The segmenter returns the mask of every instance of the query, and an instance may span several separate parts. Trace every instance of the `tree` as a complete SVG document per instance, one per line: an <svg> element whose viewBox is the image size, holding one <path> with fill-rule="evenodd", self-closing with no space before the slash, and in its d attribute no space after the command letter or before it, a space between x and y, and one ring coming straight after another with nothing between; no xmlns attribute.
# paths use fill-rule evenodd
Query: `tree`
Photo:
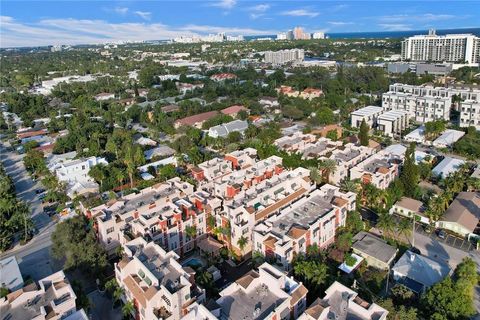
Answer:
<svg viewBox="0 0 480 320"><path fill-rule="evenodd" d="M402 305L401 306L397 308L391 299L387 299L379 302L379 305L384 308L389 312L388 314L388 318L386 319L397 320L416 320L419 318L417 312L418 314L418 310L412 307L409 308Z"/></svg>
<svg viewBox="0 0 480 320"><path fill-rule="evenodd" d="M133 302L132 301L128 301L123 305L122 310L122 314L124 319L132 319L133 317L132 315L135 311L135 307Z"/></svg>
<svg viewBox="0 0 480 320"><path fill-rule="evenodd" d="M310 178L314 183L318 185L321 184L322 180L322 176L317 168L311 167L309 168L310 172Z"/></svg>
<svg viewBox="0 0 480 320"><path fill-rule="evenodd" d="M341 250L345 252L349 250L352 244L353 235L349 232L342 232L344 233L339 234L336 240L336 247Z"/></svg>
<svg viewBox="0 0 480 320"><path fill-rule="evenodd" d="M407 197L412 197L415 195L418 188L418 184L420 179L418 167L415 160L415 143L411 143L407 149L405 155L404 163L402 172L400 176L400 180L402 183L404 192Z"/></svg>
<svg viewBox="0 0 480 320"><path fill-rule="evenodd" d="M71 269L79 268L92 274L93 275L100 274L104 271L108 264L105 250L97 243L95 234L93 229L89 228L88 224L84 216L76 216L58 224L55 230L52 234L52 255L59 260L64 260L64 269Z"/></svg>
<svg viewBox="0 0 480 320"><path fill-rule="evenodd" d="M244 250L248 242L248 239L244 236L243 235L238 239L237 244L239 247L242 253L242 256L244 251Z"/></svg>
<svg viewBox="0 0 480 320"><path fill-rule="evenodd" d="M389 213L383 212L379 215L377 226L379 229L383 231L383 233L384 237L385 237L393 233L395 226L392 216Z"/></svg>
<svg viewBox="0 0 480 320"><path fill-rule="evenodd" d="M196 226L191 226L189 225L185 227L185 232L188 238L194 240L194 244L196 247L196 242L197 230Z"/></svg>
<svg viewBox="0 0 480 320"><path fill-rule="evenodd" d="M360 130L358 136L360 143L363 146L368 146L369 144L369 127L365 121L365 119L363 119L361 124L360 126Z"/></svg>
<svg viewBox="0 0 480 320"><path fill-rule="evenodd" d="M319 163L319 168L322 173L323 179L323 180L325 183L329 183L330 175L335 173L335 172L337 168L337 164L335 160L331 159L327 159L322 161Z"/></svg>
<svg viewBox="0 0 480 320"><path fill-rule="evenodd" d="M302 279L313 288L318 288L322 285L326 283L327 277L327 268L326 264L324 264L318 261L312 260L300 260L294 264L294 274Z"/></svg>
<svg viewBox="0 0 480 320"><path fill-rule="evenodd" d="M103 182L106 177L105 170L106 166L104 164L100 163L100 164L93 166L89 171L89 176L93 178L96 181L100 183L100 190L104 191L103 190Z"/></svg>
<svg viewBox="0 0 480 320"><path fill-rule="evenodd" d="M398 225L397 224L397 229L398 233L404 236L410 243L410 239L409 237L411 236L413 227L412 226L412 222L407 219L402 219ZM412 217L415 218L415 217L416 216Z"/></svg>
<svg viewBox="0 0 480 320"><path fill-rule="evenodd" d="M340 186L341 190L347 192L351 192L358 193L359 191L359 180L357 179L352 180L348 179L345 179L340 182Z"/></svg>

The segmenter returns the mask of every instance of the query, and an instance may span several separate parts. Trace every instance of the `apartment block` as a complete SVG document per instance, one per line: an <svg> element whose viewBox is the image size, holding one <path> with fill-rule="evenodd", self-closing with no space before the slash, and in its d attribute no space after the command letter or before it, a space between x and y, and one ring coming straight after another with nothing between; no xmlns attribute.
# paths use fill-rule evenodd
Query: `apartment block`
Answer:
<svg viewBox="0 0 480 320"><path fill-rule="evenodd" d="M396 83L389 86L389 92L406 93L410 93L416 96L423 96L442 97L453 98L455 95L463 100L469 100L480 101L480 90L474 87L466 85L454 85L443 87L435 87L427 84L421 85L412 85Z"/></svg>
<svg viewBox="0 0 480 320"><path fill-rule="evenodd" d="M417 35L409 37L402 41L401 52L402 60L419 61L445 62L460 63L476 64L480 63L480 39L472 34L458 34L436 35L435 30L431 29L427 35Z"/></svg>
<svg viewBox="0 0 480 320"><path fill-rule="evenodd" d="M350 169L350 179L360 179L362 183L370 183L380 189L386 189L390 184L399 174L399 167L403 162L403 155L400 155L385 149L371 156Z"/></svg>
<svg viewBox="0 0 480 320"><path fill-rule="evenodd" d="M310 134L304 134L300 132L296 132L278 139L273 143L280 149L292 153L297 153L301 154L303 159L311 159L320 157L325 155L331 152L342 145L342 141L334 141L330 139L322 137L318 138L314 135Z"/></svg>
<svg viewBox="0 0 480 320"><path fill-rule="evenodd" d="M113 253L118 246L133 238L140 237L153 241L169 251L174 251L181 255L193 249L195 245L195 241L206 234L206 216L220 207L221 201L213 197L205 191L194 192L192 184L181 181L178 177L142 190L138 193L131 194L91 209L84 209L85 214L89 217L94 219L99 242L109 253ZM186 233L187 227L196 227L197 238L191 239Z"/></svg>
<svg viewBox="0 0 480 320"><path fill-rule="evenodd" d="M173 251L166 251L153 242L148 242L141 237L128 242L123 245L124 253L122 260L115 264L115 276L119 286L124 290L123 301L132 301L135 307L135 319L145 320L156 319L164 319L173 320L180 319L188 312L187 307L193 303L205 300L205 294L204 290L196 286L194 280L194 272L188 273L178 262L179 256Z"/></svg>
<svg viewBox="0 0 480 320"><path fill-rule="evenodd" d="M351 126L355 128L359 128L364 119L366 123L370 128L376 127L377 123L377 119L379 115L383 112L383 108L376 106L369 106L362 108L355 111L351 113Z"/></svg>
<svg viewBox="0 0 480 320"><path fill-rule="evenodd" d="M337 168L334 172L330 172L328 181L332 184L337 185L343 180L349 179L349 170L372 155L377 151L372 148L364 146L357 146L351 143L347 144L339 147L331 152L331 155L327 158L320 158L323 159L330 159L334 160L337 164Z"/></svg>
<svg viewBox="0 0 480 320"><path fill-rule="evenodd" d="M412 93L402 92L394 92L390 91L382 94L382 106L384 110L393 111L404 111L408 113L409 118L413 119L417 122L423 123L438 120L450 121L450 111L452 103L452 97L432 96L420 96Z"/></svg>
<svg viewBox="0 0 480 320"><path fill-rule="evenodd" d="M266 51L265 54L265 62L278 65L281 64L298 61L303 61L304 59L304 50L302 49L285 49L287 50L273 51Z"/></svg>
<svg viewBox="0 0 480 320"><path fill-rule="evenodd" d="M268 178L266 177L262 180L242 189L231 198L225 199L223 203L223 210L216 215L216 225L224 227L229 225L231 230L230 239L230 246L237 254L242 255L252 251L253 243L253 232L255 225L271 216L276 215L282 210L309 193L313 187L309 177L310 171L303 168L298 168L291 171L283 171ZM247 240L246 246L242 250L238 244L239 239L243 237Z"/></svg>
<svg viewBox="0 0 480 320"><path fill-rule="evenodd" d="M308 247L315 244L322 249L333 243L337 228L345 225L347 212L355 208L356 194L351 192L345 193L341 192L339 188L325 183L321 188L314 191L309 195L304 197L275 215L256 225L253 234L254 250L260 252L269 258L273 259L286 270L290 269L292 260L295 255L307 252Z"/></svg>
<svg viewBox="0 0 480 320"><path fill-rule="evenodd" d="M460 103L460 127L467 127L474 126L478 130L480 130L480 101L467 100Z"/></svg>
<svg viewBox="0 0 480 320"><path fill-rule="evenodd" d="M409 123L409 116L407 112L402 110L392 110L383 113L377 117L377 129L383 132L385 135L393 137L394 135L398 135L408 127Z"/></svg>
<svg viewBox="0 0 480 320"><path fill-rule="evenodd" d="M216 302L218 306L212 313L220 319L295 319L303 313L306 307L306 296L308 291L302 283L297 281L292 277L288 277L284 273L268 263L264 263L258 268L258 272L252 270L220 292L220 297Z"/></svg>
<svg viewBox="0 0 480 320"><path fill-rule="evenodd" d="M60 271L38 281L38 284L34 282L8 294L6 297L0 299L0 314L3 319L9 319L62 320L67 320L71 319L84 320L88 319L83 310L76 311L76 296L70 284L63 271Z"/></svg>
<svg viewBox="0 0 480 320"><path fill-rule="evenodd" d="M358 293L336 281L325 291L324 299L317 298L298 319L301 320L319 320L342 319L369 320L386 320L388 314L387 310L374 303L369 303L358 296Z"/></svg>

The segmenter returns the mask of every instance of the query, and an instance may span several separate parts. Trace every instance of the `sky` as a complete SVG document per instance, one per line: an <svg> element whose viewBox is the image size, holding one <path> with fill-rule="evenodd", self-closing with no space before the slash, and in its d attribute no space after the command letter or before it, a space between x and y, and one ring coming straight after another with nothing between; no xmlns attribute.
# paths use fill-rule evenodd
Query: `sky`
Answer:
<svg viewBox="0 0 480 320"><path fill-rule="evenodd" d="M327 33L346 32L424 30L431 28L444 29L480 27L480 1L475 0L469 1L423 0L413 1L393 0L361 1L296 1L278 0L274 1L238 0L202 0L98 1L85 0L81 1L67 0L46 1L2 0L0 4L0 47L12 47L69 44L89 44L125 40L158 40L191 35L203 35L211 33L225 32L230 35L270 35L289 30L296 26L301 26L308 32L322 31Z"/></svg>

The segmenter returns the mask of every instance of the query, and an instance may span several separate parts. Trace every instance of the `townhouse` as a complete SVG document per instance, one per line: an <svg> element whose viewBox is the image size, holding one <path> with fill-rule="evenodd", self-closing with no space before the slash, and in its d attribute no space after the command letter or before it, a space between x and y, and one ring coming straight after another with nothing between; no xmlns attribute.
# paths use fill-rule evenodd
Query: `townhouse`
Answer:
<svg viewBox="0 0 480 320"><path fill-rule="evenodd" d="M60 320L87 320L88 318L82 308L77 311L76 306L76 295L63 271L59 271L38 281L38 283L33 282L19 289L8 294L6 297L0 298L0 314L3 319L11 319Z"/></svg>
<svg viewBox="0 0 480 320"><path fill-rule="evenodd" d="M350 179L360 179L362 183L370 183L380 189L386 189L390 184L399 174L399 166L403 163L405 148L401 148L403 152L396 152L392 146L371 156L350 169Z"/></svg>
<svg viewBox="0 0 480 320"><path fill-rule="evenodd" d="M480 102L473 100L466 100L460 103L460 127L466 127L475 126L476 130L480 130Z"/></svg>
<svg viewBox="0 0 480 320"><path fill-rule="evenodd" d="M123 244L123 250L124 254L122 260L115 264L115 278L119 285L124 291L122 298L123 302L132 301L135 307L134 317L141 320L160 319L176 320L188 313L187 307L196 302L201 302L205 300L205 294L204 290L196 286L194 280L194 272L188 272L178 263L179 256L173 251L166 251L154 242L147 242L142 236Z"/></svg>
<svg viewBox="0 0 480 320"><path fill-rule="evenodd" d="M351 113L351 126L355 128L359 128L362 122L365 121L367 125L371 128L373 128L377 126L377 121L378 117L383 111L384 110L380 107L376 106L369 106L362 108L355 111Z"/></svg>
<svg viewBox="0 0 480 320"><path fill-rule="evenodd" d="M364 146L357 146L352 143L347 143L346 145L338 147L336 150L331 151L331 155L327 158L320 158L323 159L331 159L335 161L337 165L336 170L329 173L328 181L332 184L337 185L343 180L349 179L349 170L372 155L377 151L372 148Z"/></svg>
<svg viewBox="0 0 480 320"><path fill-rule="evenodd" d="M311 159L320 157L326 155L342 145L342 141L334 141L330 139L322 137L318 138L314 135L310 134L304 134L298 131L294 133L277 139L274 143L279 149L292 153L297 153L301 154L303 159Z"/></svg>
<svg viewBox="0 0 480 320"><path fill-rule="evenodd" d="M174 251L181 256L195 248L197 240L206 235L206 223L207 215L213 211L218 210L221 204L220 200L213 197L205 191L194 192L192 184L182 181L177 177L141 190L137 193L131 194L91 209L84 208L84 213L94 220L99 242L110 254L115 252L116 248L130 239L140 237L154 241L167 250ZM192 237L187 231L189 229L196 231L196 236Z"/></svg>
<svg viewBox="0 0 480 320"><path fill-rule="evenodd" d="M347 213L355 208L356 194L351 192L344 193L337 187L325 183L321 188L314 191L308 196L304 197L280 212L255 226L253 236L254 250L259 251L267 257L273 259L286 270L290 270L292 260L296 254L306 253L309 246L316 245L320 248L324 248L333 243L337 228L345 225Z"/></svg>
<svg viewBox="0 0 480 320"><path fill-rule="evenodd" d="M386 135L392 137L395 135L398 135L408 127L409 123L409 116L407 112L402 110L392 110L383 113L377 117L377 129L381 131Z"/></svg>
<svg viewBox="0 0 480 320"><path fill-rule="evenodd" d="M297 281L292 277L288 277L284 273L268 263L264 263L258 268L258 272L252 270L220 292L220 297L216 302L216 308L211 312L220 319L296 319L305 311L306 305L306 296L308 291L302 283Z"/></svg>

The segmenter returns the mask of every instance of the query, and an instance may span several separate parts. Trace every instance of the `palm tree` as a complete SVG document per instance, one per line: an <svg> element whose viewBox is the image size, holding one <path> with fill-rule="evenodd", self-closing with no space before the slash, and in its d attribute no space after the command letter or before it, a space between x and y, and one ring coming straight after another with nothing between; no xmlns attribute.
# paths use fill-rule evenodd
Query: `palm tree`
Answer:
<svg viewBox="0 0 480 320"><path fill-rule="evenodd" d="M335 173L335 172L337 168L337 164L335 160L331 159L327 159L322 161L319 163L319 168L322 173L323 179L326 182L324 183L329 183L329 179L331 174Z"/></svg>
<svg viewBox="0 0 480 320"><path fill-rule="evenodd" d="M135 311L135 307L133 302L132 301L128 301L123 305L122 310L123 318L126 319L131 319L132 317L132 315Z"/></svg>
<svg viewBox="0 0 480 320"><path fill-rule="evenodd" d="M412 233L412 226L409 220L407 219L401 219L400 223L397 225L397 229L398 233L405 236L409 242L410 242L409 238ZM415 215L414 214L413 219L415 219Z"/></svg>
<svg viewBox="0 0 480 320"><path fill-rule="evenodd" d="M248 239L242 235L239 239L238 238L237 244L239 247L242 253L242 255L244 254L244 250L248 242Z"/></svg>
<svg viewBox="0 0 480 320"><path fill-rule="evenodd" d="M340 189L346 192L351 192L358 193L359 189L359 179L349 180L351 179L345 179L340 182Z"/></svg>
<svg viewBox="0 0 480 320"><path fill-rule="evenodd" d="M480 190L480 180L479 178L471 177L467 179L467 186L469 191L476 191Z"/></svg>
<svg viewBox="0 0 480 320"><path fill-rule="evenodd" d="M315 184L319 185L322 181L322 177L318 169L314 167L310 167L308 168L310 171L310 178Z"/></svg>
<svg viewBox="0 0 480 320"><path fill-rule="evenodd" d="M104 168L105 170L105 165L103 164L99 164L94 166L89 170L89 176L93 178L95 180L99 182L100 182L100 190L103 190L103 180L106 178Z"/></svg>
<svg viewBox="0 0 480 320"><path fill-rule="evenodd" d="M384 237L385 237L392 233L395 227L395 225L391 215L389 213L383 212L379 215L377 226L379 229L383 231L383 233Z"/></svg>
<svg viewBox="0 0 480 320"><path fill-rule="evenodd" d="M196 248L196 242L197 230L196 226L186 226L185 228L185 232L187 236L189 239L193 239L194 243L194 248Z"/></svg>

